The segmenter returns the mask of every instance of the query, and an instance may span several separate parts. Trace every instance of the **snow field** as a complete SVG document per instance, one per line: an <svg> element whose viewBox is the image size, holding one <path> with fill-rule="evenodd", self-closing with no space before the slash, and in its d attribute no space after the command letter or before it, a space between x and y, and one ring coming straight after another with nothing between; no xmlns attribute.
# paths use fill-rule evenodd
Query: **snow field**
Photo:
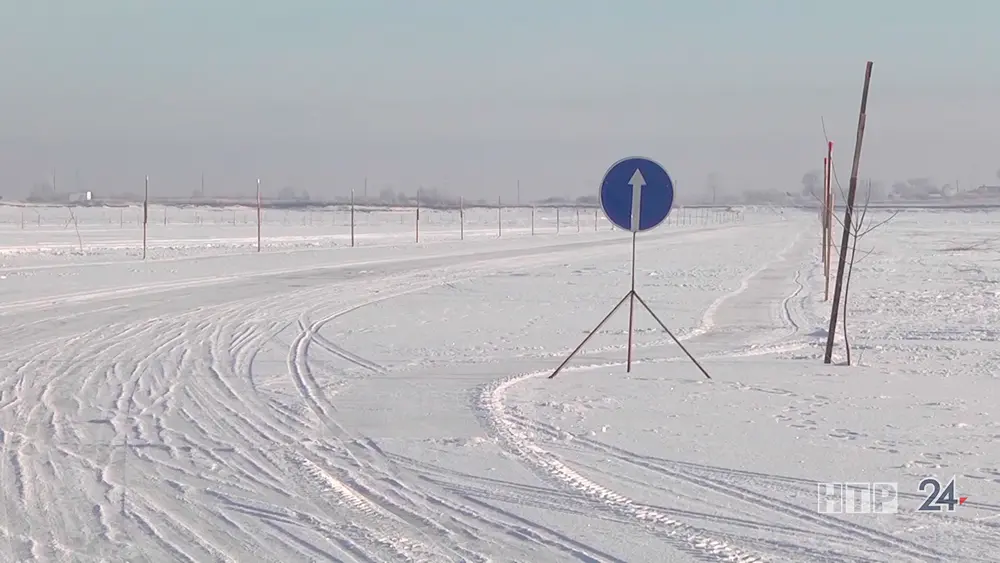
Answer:
<svg viewBox="0 0 1000 563"><path fill-rule="evenodd" d="M66 256L20 254L0 272L0 403L3 560L24 561L987 561L998 546L998 424L992 415L1000 390L989 326L998 308L990 286L997 255L984 214L908 212L864 240L876 250L856 268L850 317L856 367L821 364L826 318L815 216L754 210L737 222L689 222L640 237L637 291L714 376L708 382L639 308L634 369L624 373L626 311L621 311L556 380L546 376L628 290L629 234L606 230L402 243L327 249L270 248L260 255L228 247L224 255L186 255L140 262L122 251ZM899 515L829 515L816 513L817 481L899 481L901 490ZM955 514L918 514L917 482L927 475L958 476L959 493L971 500Z"/></svg>
<svg viewBox="0 0 1000 563"><path fill-rule="evenodd" d="M915 212L900 216L882 232L870 235L861 245L875 251L857 266L850 316L856 367L821 365L827 309L822 302L821 268L811 247L782 247L770 262L729 284L735 288L704 309L684 335L718 380L706 383L678 352L647 355L633 374L623 375L620 360L602 357L549 381L550 370L516 376L488 387L482 399L501 425L499 432L543 475L600 500L611 514L630 514L653 521L680 520L692 527L683 529L686 536L704 542L708 537L775 561L990 561L997 546L997 436L998 358L988 324L998 311L997 295L981 287L997 257L988 216ZM900 483L899 515L828 515L816 513L816 482L887 481ZM919 481L926 477L957 478L959 494L971 500L955 514L917 514ZM976 244L978 268L969 271L967 245ZM592 484L595 474L604 478L603 485ZM677 371L685 370L689 376L678 381Z"/></svg>
<svg viewBox="0 0 1000 563"><path fill-rule="evenodd" d="M86 207L24 206L7 204L0 207L0 259L13 260L21 258L36 263L44 259L58 263L91 261L99 255L109 259L142 257L142 207ZM183 257L257 251L257 209L250 207L219 208L192 206L185 207L150 205L147 228L147 251L150 258ZM590 208L507 208L470 208L463 211L420 209L419 236L421 241L433 242L512 236L588 233L612 230L602 213ZM285 250L350 246L352 217L349 207L340 206L302 210L262 209L261 222L262 246L264 250ZM357 206L353 217L355 245L366 246L409 243L417 240L417 210L413 208L374 208ZM676 227L734 222L739 218L737 212L724 209L691 209L677 208L668 221Z"/></svg>

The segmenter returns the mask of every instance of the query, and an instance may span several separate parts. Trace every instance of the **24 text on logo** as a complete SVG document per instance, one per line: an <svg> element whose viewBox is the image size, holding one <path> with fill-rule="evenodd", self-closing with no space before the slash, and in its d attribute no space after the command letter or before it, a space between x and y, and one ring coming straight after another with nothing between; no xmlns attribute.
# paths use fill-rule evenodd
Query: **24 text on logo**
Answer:
<svg viewBox="0 0 1000 563"><path fill-rule="evenodd" d="M817 508L820 513L867 514L894 514L898 512L898 482L831 482L817 484ZM953 511L967 501L968 497L957 496L954 476L944 487L938 478L928 477L919 482L918 492L927 495L917 511L930 512Z"/></svg>

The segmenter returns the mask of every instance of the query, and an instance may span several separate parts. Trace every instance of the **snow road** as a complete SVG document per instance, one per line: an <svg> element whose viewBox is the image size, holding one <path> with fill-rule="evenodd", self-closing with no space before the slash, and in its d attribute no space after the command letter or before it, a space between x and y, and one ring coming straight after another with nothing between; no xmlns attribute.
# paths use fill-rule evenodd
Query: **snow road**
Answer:
<svg viewBox="0 0 1000 563"><path fill-rule="evenodd" d="M971 213L901 215L872 241L879 249L858 267L851 318L860 366L823 366L820 359L825 313L814 216L760 212L742 223L674 226L640 238L638 291L713 373L707 382L643 313L637 313L636 366L624 372L626 315L617 316L558 379L544 378L627 290L629 235L606 231L347 249L306 249L138 261L104 252L61 263L24 257L0 270L0 414L3 502L0 559L8 561L412 561L587 561L987 561L1000 546L998 424L993 414L1000 393L993 327L1000 318L989 263L999 257L985 242L991 227ZM817 481L896 481L900 483L899 515L818 514ZM949 514L917 514L919 480L932 475L956 481L968 504Z"/></svg>

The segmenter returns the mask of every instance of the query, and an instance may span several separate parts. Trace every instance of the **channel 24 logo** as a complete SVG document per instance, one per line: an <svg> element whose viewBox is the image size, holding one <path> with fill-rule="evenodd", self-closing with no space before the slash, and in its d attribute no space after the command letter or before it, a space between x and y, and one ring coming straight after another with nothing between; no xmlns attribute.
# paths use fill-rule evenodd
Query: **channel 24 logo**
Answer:
<svg viewBox="0 0 1000 563"><path fill-rule="evenodd" d="M898 482L834 482L817 484L817 508L820 513L868 514L894 514L898 512ZM919 482L918 492L926 494L924 500L917 510L924 512L952 512L967 501L969 497L959 497L956 492L955 476L944 487L939 479L928 477Z"/></svg>

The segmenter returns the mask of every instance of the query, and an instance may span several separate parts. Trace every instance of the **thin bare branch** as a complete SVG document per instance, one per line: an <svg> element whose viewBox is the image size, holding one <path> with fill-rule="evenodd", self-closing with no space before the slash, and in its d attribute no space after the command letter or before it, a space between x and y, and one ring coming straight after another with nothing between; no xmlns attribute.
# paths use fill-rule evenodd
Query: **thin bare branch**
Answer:
<svg viewBox="0 0 1000 563"><path fill-rule="evenodd" d="M859 236L863 236L888 223L898 215L899 211L894 211L890 216L883 220L869 227L862 232L861 232Z"/></svg>
<svg viewBox="0 0 1000 563"><path fill-rule="evenodd" d="M847 194L839 179L835 165L831 164L831 168L832 176L833 180L837 187L841 197L841 201L847 202Z"/></svg>
<svg viewBox="0 0 1000 563"><path fill-rule="evenodd" d="M866 218L870 203L870 188L866 193L861 211L856 221L852 225L852 233L856 238L860 238L860 233L865 223Z"/></svg>
<svg viewBox="0 0 1000 563"><path fill-rule="evenodd" d="M862 255L856 259L855 264L860 263L861 261L869 256L874 253L874 248L870 248L872 249L865 251L864 250Z"/></svg>
<svg viewBox="0 0 1000 563"><path fill-rule="evenodd" d="M79 250L82 255L83 251L82 237L79 228L77 219L72 207L67 206L70 215L70 219L67 224L67 227L70 222L74 225L76 234L78 239L79 246Z"/></svg>
<svg viewBox="0 0 1000 563"><path fill-rule="evenodd" d="M825 205L816 194L810 193L809 195L820 204L821 210L825 208ZM837 221L842 229L844 225L842 219L834 213L830 213L831 217L832 217Z"/></svg>

